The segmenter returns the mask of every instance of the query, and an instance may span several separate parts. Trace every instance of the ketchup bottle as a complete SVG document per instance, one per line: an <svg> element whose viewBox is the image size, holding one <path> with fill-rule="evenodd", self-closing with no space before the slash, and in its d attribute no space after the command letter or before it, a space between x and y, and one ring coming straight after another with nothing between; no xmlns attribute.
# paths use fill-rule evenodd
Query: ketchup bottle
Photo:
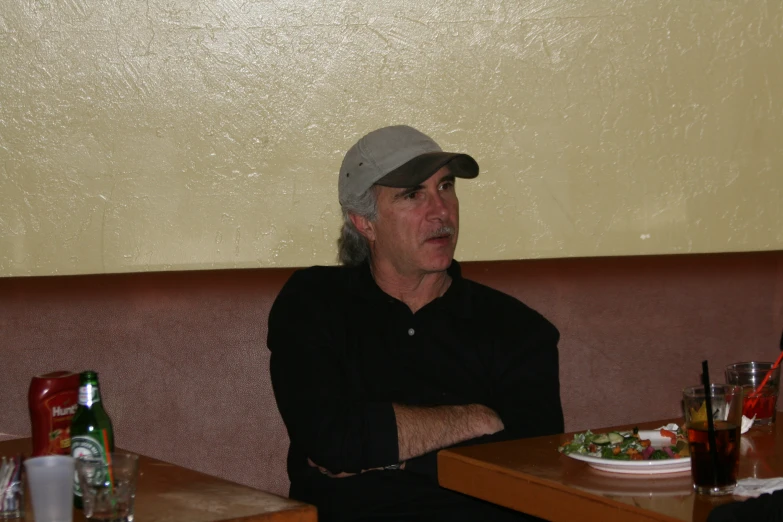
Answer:
<svg viewBox="0 0 783 522"><path fill-rule="evenodd" d="M57 371L33 377L29 386L28 402L31 420L33 451L32 456L53 455L70 455L71 446L70 431L71 422L78 405L79 374L68 371Z"/></svg>

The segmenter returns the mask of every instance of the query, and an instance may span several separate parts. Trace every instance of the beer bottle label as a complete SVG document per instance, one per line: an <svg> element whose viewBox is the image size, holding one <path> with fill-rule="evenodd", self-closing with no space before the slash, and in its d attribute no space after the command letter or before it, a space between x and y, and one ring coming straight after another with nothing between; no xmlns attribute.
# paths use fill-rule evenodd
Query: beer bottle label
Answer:
<svg viewBox="0 0 783 522"><path fill-rule="evenodd" d="M71 455L76 459L81 458L106 460L106 449L101 442L93 437L86 435L79 435L71 437ZM82 495L80 486L78 480L78 475L74 476L74 495L81 497Z"/></svg>
<svg viewBox="0 0 783 522"><path fill-rule="evenodd" d="M94 403L100 402L100 396L98 392L98 387L91 384L86 384L79 387L79 396L78 398L79 404L90 406Z"/></svg>

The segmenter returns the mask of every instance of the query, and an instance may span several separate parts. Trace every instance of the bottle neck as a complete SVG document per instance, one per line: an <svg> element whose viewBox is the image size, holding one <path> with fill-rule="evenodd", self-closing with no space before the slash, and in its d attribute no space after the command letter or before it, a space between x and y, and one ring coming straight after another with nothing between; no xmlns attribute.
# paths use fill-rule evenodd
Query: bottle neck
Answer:
<svg viewBox="0 0 783 522"><path fill-rule="evenodd" d="M79 385L79 391L78 404L90 408L94 403L98 403L101 401L99 388L97 384L93 383L87 383Z"/></svg>

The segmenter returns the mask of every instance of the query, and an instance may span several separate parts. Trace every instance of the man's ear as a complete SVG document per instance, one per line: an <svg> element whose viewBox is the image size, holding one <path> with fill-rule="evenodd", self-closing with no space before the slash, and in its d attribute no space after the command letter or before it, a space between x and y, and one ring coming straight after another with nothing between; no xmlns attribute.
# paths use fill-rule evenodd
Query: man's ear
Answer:
<svg viewBox="0 0 783 522"><path fill-rule="evenodd" d="M353 224L360 234L366 238L367 240L371 242L375 240L375 235L373 223L365 217L355 214L351 213L349 216Z"/></svg>

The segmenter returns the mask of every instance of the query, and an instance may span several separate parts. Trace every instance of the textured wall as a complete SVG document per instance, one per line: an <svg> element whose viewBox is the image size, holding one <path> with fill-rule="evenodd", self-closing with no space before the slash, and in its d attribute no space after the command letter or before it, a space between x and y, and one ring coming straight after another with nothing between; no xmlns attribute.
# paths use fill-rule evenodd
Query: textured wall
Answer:
<svg viewBox="0 0 783 522"><path fill-rule="evenodd" d="M783 4L778 0L723 0L615 2L611 0L462 0L420 1L394 0L0 0L0 276L248 266L295 266L333 262L339 219L335 179L342 153L362 133L389 123L410 123L433 135L447 148L469 151L484 169L478 180L461 184L463 228L458 256L464 260L783 249L783 96Z"/></svg>

